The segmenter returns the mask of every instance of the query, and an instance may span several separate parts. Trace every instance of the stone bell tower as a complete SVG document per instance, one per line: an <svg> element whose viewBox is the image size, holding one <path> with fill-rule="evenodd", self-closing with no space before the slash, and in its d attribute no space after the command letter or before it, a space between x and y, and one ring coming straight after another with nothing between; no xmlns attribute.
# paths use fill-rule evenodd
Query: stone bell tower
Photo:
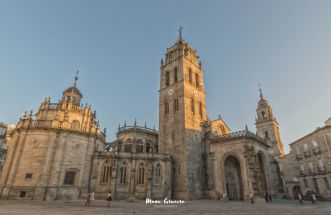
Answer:
<svg viewBox="0 0 331 215"><path fill-rule="evenodd" d="M165 60L161 59L160 78L159 115L159 141L160 153L172 155L174 158L172 198L183 199L197 199L202 197L203 193L204 168L202 167L203 159L202 160L203 145L201 133L201 122L207 119L206 112L205 94L203 78L203 72L201 63L198 59L197 51L191 48L182 38L182 27L179 30L179 37L173 46L167 49Z"/></svg>
<svg viewBox="0 0 331 215"><path fill-rule="evenodd" d="M285 153L282 142L281 141L279 130L279 125L276 119L273 115L273 113L272 109L268 103L268 102L263 96L261 88L259 89L260 93L260 98L256 112L257 112L256 127L257 131L257 135L267 140L267 142L271 147L272 145L271 154L276 158L283 156Z"/></svg>

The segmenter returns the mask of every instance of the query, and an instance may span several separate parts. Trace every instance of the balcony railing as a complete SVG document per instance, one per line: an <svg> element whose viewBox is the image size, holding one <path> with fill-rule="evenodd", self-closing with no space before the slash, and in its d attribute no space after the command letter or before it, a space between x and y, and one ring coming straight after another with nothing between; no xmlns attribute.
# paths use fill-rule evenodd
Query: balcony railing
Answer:
<svg viewBox="0 0 331 215"><path fill-rule="evenodd" d="M321 151L319 147L315 147L314 149L313 147L313 153L316 155L321 153Z"/></svg>
<svg viewBox="0 0 331 215"><path fill-rule="evenodd" d="M302 154L296 154L296 158L297 160L301 160L302 158Z"/></svg>
<svg viewBox="0 0 331 215"><path fill-rule="evenodd" d="M265 142L265 139L262 138L258 136L252 132L246 129L247 130L243 130L235 132L224 134L220 136L218 136L212 141L215 142L221 142L230 140L234 140L244 138L252 138L258 141Z"/></svg>
<svg viewBox="0 0 331 215"><path fill-rule="evenodd" d="M319 166L317 167L318 173L325 173L326 171L326 170L325 166Z"/></svg>
<svg viewBox="0 0 331 215"><path fill-rule="evenodd" d="M126 125L126 124L123 126L118 128L118 132L121 132L132 129L140 129L151 132L155 133L159 133L158 132L155 128L151 129L153 128L149 128L145 125L146 126L140 126L136 124L132 125Z"/></svg>
<svg viewBox="0 0 331 215"><path fill-rule="evenodd" d="M310 157L311 155L310 151L304 151L304 156L306 157Z"/></svg>

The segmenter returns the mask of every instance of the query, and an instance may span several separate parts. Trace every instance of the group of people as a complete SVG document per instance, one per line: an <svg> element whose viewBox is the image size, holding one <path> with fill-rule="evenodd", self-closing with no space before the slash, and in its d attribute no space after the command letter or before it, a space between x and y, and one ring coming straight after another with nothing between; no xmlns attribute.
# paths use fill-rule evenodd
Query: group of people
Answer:
<svg viewBox="0 0 331 215"><path fill-rule="evenodd" d="M94 206L95 197L95 193L94 191L90 192L90 191L86 194L85 199L86 197L85 206ZM107 200L107 207L109 208L111 207L112 195L111 191L109 191L107 195L106 202Z"/></svg>
<svg viewBox="0 0 331 215"><path fill-rule="evenodd" d="M312 204L316 204L317 202L317 198L316 193L313 192L311 195L312 200ZM298 201L299 199L298 204L303 204L303 198L300 192L298 195Z"/></svg>
<svg viewBox="0 0 331 215"><path fill-rule="evenodd" d="M266 192L265 195L265 201L268 202L268 201L272 202L272 194L270 192Z"/></svg>

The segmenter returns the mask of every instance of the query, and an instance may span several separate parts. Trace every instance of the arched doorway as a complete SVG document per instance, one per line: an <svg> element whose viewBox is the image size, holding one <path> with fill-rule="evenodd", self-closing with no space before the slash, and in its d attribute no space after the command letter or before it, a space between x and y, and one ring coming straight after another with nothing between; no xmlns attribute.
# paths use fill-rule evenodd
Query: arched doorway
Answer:
<svg viewBox="0 0 331 215"><path fill-rule="evenodd" d="M267 186L265 170L263 155L260 153L257 154L258 160L258 161L260 172L260 182L259 184L260 192L263 194L267 192Z"/></svg>
<svg viewBox="0 0 331 215"><path fill-rule="evenodd" d="M227 156L224 162L224 174L225 188L227 192L228 196L230 200L242 200L243 198L241 174L240 163L236 157L231 155Z"/></svg>
<svg viewBox="0 0 331 215"><path fill-rule="evenodd" d="M299 185L297 185L293 187L293 195L294 199L298 199L298 194L300 193L302 196L301 190Z"/></svg>

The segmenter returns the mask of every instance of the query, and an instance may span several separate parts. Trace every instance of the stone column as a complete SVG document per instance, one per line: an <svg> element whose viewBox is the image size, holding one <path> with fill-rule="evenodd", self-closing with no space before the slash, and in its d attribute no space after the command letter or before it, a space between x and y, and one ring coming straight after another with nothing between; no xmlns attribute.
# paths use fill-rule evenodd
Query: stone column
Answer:
<svg viewBox="0 0 331 215"><path fill-rule="evenodd" d="M149 162L147 164L147 198L152 199L152 191L153 175L153 164Z"/></svg>
<svg viewBox="0 0 331 215"><path fill-rule="evenodd" d="M129 195L129 199L127 200L131 201L134 201L135 199L135 184L136 168L136 162L135 155L133 155L132 160L131 172L130 177L130 182Z"/></svg>
<svg viewBox="0 0 331 215"><path fill-rule="evenodd" d="M116 189L117 179L116 181L117 177L117 171L120 167L120 165L118 163L117 156L118 152L116 150L115 155L114 164L112 169L111 182L111 191L114 199L116 199Z"/></svg>

